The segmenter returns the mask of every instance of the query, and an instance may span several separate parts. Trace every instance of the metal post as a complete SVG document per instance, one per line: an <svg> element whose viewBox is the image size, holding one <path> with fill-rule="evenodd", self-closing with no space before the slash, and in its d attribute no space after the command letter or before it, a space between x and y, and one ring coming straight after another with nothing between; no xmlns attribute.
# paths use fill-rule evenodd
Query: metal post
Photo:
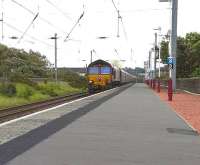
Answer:
<svg viewBox="0 0 200 165"><path fill-rule="evenodd" d="M57 42L58 36L57 38L57 33L55 33L54 37L48 38L50 39L54 39L55 41L55 69L54 67L55 73L55 78L56 84L58 80L57 71Z"/></svg>
<svg viewBox="0 0 200 165"><path fill-rule="evenodd" d="M87 68L87 62L85 66L86 68L86 74L87 76L87 71L88 73Z"/></svg>
<svg viewBox="0 0 200 165"><path fill-rule="evenodd" d="M57 73L57 33L55 33L55 76L56 84L58 80Z"/></svg>
<svg viewBox="0 0 200 165"><path fill-rule="evenodd" d="M149 80L150 84L149 82L150 87L152 87L152 77L153 79L152 72L152 60L151 53L152 55L152 50L150 50L149 53Z"/></svg>
<svg viewBox="0 0 200 165"><path fill-rule="evenodd" d="M178 0L172 0L172 17L171 34L171 41L170 43L171 47L170 52L170 56L173 57L174 63L173 69L170 70L170 75L172 79L172 88L175 93L176 87L176 56L177 40L177 16L178 4Z"/></svg>
<svg viewBox="0 0 200 165"><path fill-rule="evenodd" d="M156 63L157 49L157 33L155 33L155 40L154 53L154 77L152 78L156 79Z"/></svg>
<svg viewBox="0 0 200 165"><path fill-rule="evenodd" d="M120 18L119 10L117 10L118 16L118 22L117 33L117 37L119 37L119 21L121 17Z"/></svg>
<svg viewBox="0 0 200 165"><path fill-rule="evenodd" d="M93 54L91 49L90 54L91 52L91 57L90 61L92 64L93 58Z"/></svg>
<svg viewBox="0 0 200 165"><path fill-rule="evenodd" d="M2 24L2 42L4 38L4 28L3 24L4 18L3 11L2 14L2 20L1 18Z"/></svg>
<svg viewBox="0 0 200 165"><path fill-rule="evenodd" d="M156 64L157 50L157 33L155 33L155 39L154 52L154 69L153 82L153 89L157 88L156 87Z"/></svg>

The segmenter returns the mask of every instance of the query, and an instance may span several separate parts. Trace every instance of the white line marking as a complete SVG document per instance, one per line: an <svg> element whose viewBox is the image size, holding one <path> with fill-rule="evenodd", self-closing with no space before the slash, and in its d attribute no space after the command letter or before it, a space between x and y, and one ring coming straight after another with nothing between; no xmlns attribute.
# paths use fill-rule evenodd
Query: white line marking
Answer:
<svg viewBox="0 0 200 165"><path fill-rule="evenodd" d="M56 109L72 103L79 101L95 96L105 93L110 91L115 90L121 87L117 87L115 88L101 92L90 96L85 97L75 100L74 100L70 102L65 103L51 108L37 112L33 113L29 115L24 116L19 118L8 121L1 124L0 123L0 127L4 126L8 124L10 124L14 122L16 122L20 120L28 118L39 114L44 113L48 111Z"/></svg>
<svg viewBox="0 0 200 165"><path fill-rule="evenodd" d="M173 111L174 113L188 125L191 129L199 134L199 131L198 133L197 129L194 128L184 117L179 114L178 115L178 111L177 113L174 109Z"/></svg>
<svg viewBox="0 0 200 165"><path fill-rule="evenodd" d="M171 107L171 105L169 106L173 109L171 110L181 119L188 125L191 129L199 134L199 131L198 133L197 129L194 128L186 119L177 112L175 110L173 107ZM169 86L165 86L163 85L161 86L167 87ZM179 88L178 90L180 90ZM184 91L185 91L185 90L184 89ZM169 105L169 104L168 103L168 105Z"/></svg>
<svg viewBox="0 0 200 165"><path fill-rule="evenodd" d="M191 92L186 90L183 90L184 92L194 95L200 96L200 94Z"/></svg>
<svg viewBox="0 0 200 165"><path fill-rule="evenodd" d="M191 92L186 90L180 89L176 89L182 91L183 91L192 95L195 95L200 96L200 94ZM161 86L168 88L168 86L162 85Z"/></svg>

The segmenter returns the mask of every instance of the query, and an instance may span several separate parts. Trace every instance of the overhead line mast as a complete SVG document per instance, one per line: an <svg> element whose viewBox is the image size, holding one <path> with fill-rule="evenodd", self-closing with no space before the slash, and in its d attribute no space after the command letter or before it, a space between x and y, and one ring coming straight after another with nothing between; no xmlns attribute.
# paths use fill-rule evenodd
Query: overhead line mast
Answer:
<svg viewBox="0 0 200 165"><path fill-rule="evenodd" d="M115 3L114 0L112 0L113 5L116 11L118 16L117 19L118 24L117 31L117 37L120 37L119 32L119 26L120 20L122 25L122 26L125 38L126 38L126 41L128 39L124 24L122 19L122 15L121 17L120 12Z"/></svg>

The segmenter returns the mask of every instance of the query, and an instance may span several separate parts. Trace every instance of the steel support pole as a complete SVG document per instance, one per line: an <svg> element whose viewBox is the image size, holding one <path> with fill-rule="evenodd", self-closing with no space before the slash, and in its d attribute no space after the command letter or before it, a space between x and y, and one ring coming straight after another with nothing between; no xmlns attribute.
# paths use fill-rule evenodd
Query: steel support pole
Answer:
<svg viewBox="0 0 200 165"><path fill-rule="evenodd" d="M155 40L154 53L154 77L152 78L156 79L156 63L157 49L157 33L155 33Z"/></svg>
<svg viewBox="0 0 200 165"><path fill-rule="evenodd" d="M93 58L93 50L90 51L91 55L90 61L92 64Z"/></svg>
<svg viewBox="0 0 200 165"><path fill-rule="evenodd" d="M155 38L154 51L154 69L153 82L153 89L156 89L156 64L157 50L157 33L155 33Z"/></svg>
<svg viewBox="0 0 200 165"><path fill-rule="evenodd" d="M170 56L173 58L174 62L173 69L170 69L170 76L172 79L172 88L175 93L176 89L176 57L177 41L177 22L178 4L178 0L172 0L172 15L171 32L171 40L170 45L171 47L170 52Z"/></svg>
<svg viewBox="0 0 200 165"><path fill-rule="evenodd" d="M2 21L1 19L2 23L2 42L4 38L4 25L3 20L4 22L4 15L2 11Z"/></svg>
<svg viewBox="0 0 200 165"><path fill-rule="evenodd" d="M55 78L56 84L58 80L57 69L57 33L55 33Z"/></svg>
<svg viewBox="0 0 200 165"><path fill-rule="evenodd" d="M117 37L120 37L119 32L119 21L121 17L120 18L119 10L117 10L118 16L117 29Z"/></svg>

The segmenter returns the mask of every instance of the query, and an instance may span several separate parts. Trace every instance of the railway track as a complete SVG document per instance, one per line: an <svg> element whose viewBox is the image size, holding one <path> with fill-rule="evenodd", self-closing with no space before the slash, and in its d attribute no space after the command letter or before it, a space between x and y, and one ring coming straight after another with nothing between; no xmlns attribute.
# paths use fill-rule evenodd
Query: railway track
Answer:
<svg viewBox="0 0 200 165"><path fill-rule="evenodd" d="M54 98L46 100L33 103L23 105L14 107L12 107L4 109L0 109L0 123L1 123L21 117L28 115L32 113L38 112L43 110L49 108L62 104L67 102L72 101L76 99L91 95L87 92L83 92L81 93L77 93ZM98 93L103 91L97 91L92 94Z"/></svg>
<svg viewBox="0 0 200 165"><path fill-rule="evenodd" d="M45 109L53 107L57 105L59 105L63 103L71 101L82 97L88 96L90 94L87 92L82 92L84 93L79 93L67 95L50 99L49 100L41 101L24 105L2 109L0 111L0 123L2 123L20 117L36 112L41 111Z"/></svg>

